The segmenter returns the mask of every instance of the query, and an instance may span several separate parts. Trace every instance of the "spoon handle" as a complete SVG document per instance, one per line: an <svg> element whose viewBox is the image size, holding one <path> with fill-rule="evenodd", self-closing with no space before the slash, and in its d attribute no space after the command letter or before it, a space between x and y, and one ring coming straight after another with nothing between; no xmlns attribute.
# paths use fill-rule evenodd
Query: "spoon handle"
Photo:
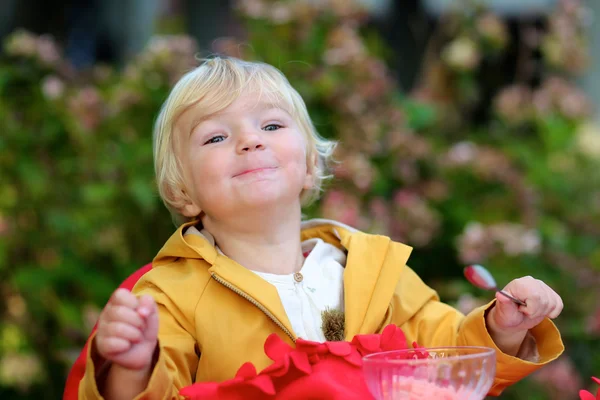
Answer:
<svg viewBox="0 0 600 400"><path fill-rule="evenodd" d="M498 292L499 293L506 297L510 299L515 303L522 306L526 306L526 303L510 295L504 291L502 290L497 290Z"/></svg>

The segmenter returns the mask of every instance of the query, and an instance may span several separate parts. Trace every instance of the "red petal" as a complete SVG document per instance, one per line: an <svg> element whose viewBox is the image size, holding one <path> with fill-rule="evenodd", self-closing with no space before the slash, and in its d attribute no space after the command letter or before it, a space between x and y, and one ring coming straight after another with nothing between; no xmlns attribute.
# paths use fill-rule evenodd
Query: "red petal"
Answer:
<svg viewBox="0 0 600 400"><path fill-rule="evenodd" d="M307 350L311 351L309 350L317 349L323 346L324 346L324 344L317 342L310 341L299 338L298 338L296 342L296 349L304 351Z"/></svg>
<svg viewBox="0 0 600 400"><path fill-rule="evenodd" d="M357 335L353 338L352 343L359 348L359 350L364 355L379 351L381 350L380 345L380 335L374 334L367 335Z"/></svg>
<svg viewBox="0 0 600 400"><path fill-rule="evenodd" d="M313 354L308 356L308 359L311 364L315 364L319 362L320 358L318 354Z"/></svg>
<svg viewBox="0 0 600 400"><path fill-rule="evenodd" d="M598 384L600 384L600 379L599 379L595 377L590 378L593 380Z"/></svg>
<svg viewBox="0 0 600 400"><path fill-rule="evenodd" d="M276 360L284 356L293 350L291 346L284 342L278 335L273 333L267 337L264 346L265 354L272 360Z"/></svg>
<svg viewBox="0 0 600 400"><path fill-rule="evenodd" d="M179 394L192 400L207 398L217 395L218 383L209 382L207 383L196 383L182 388L179 392Z"/></svg>
<svg viewBox="0 0 600 400"><path fill-rule="evenodd" d="M288 372L290 364L290 360L289 356L285 356L276 361L272 364L261 371L261 374L265 374L277 377L285 375Z"/></svg>
<svg viewBox="0 0 600 400"><path fill-rule="evenodd" d="M354 366L361 366L362 364L362 357L359 352L356 349L343 359Z"/></svg>
<svg viewBox="0 0 600 400"><path fill-rule="evenodd" d="M268 395L275 395L275 389L272 381L270 376L265 375L260 375L244 384L252 386L258 389L264 393Z"/></svg>
<svg viewBox="0 0 600 400"><path fill-rule="evenodd" d="M312 368L308 358L308 354L301 352L293 352L290 354L290 358L295 367L300 371L306 374L310 374L312 372Z"/></svg>
<svg viewBox="0 0 600 400"><path fill-rule="evenodd" d="M585 390L581 390L579 393L580 397L580 400L597 400L590 392Z"/></svg>
<svg viewBox="0 0 600 400"><path fill-rule="evenodd" d="M420 346L415 342L412 343L413 347L415 350L419 350L421 351L416 351L414 352L415 356L419 359L425 359L429 357L429 353L425 350L425 348Z"/></svg>
<svg viewBox="0 0 600 400"><path fill-rule="evenodd" d="M388 324L383 330L381 334L381 339L382 341L386 340L386 341L390 339L394 334L396 330L397 327L393 324Z"/></svg>
<svg viewBox="0 0 600 400"><path fill-rule="evenodd" d="M255 366L250 362L245 362L239 369L236 374L234 379L237 378L247 379L250 378L255 377L257 374Z"/></svg>
<svg viewBox="0 0 600 400"><path fill-rule="evenodd" d="M338 356L345 356L351 353L352 349L350 343L343 341L339 341L335 342L327 342L325 343L328 349L331 353L332 354Z"/></svg>
<svg viewBox="0 0 600 400"><path fill-rule="evenodd" d="M395 325L391 324L386 326L382 333L381 338L381 349L384 351L399 350L406 349L407 347L406 339L405 335L401 329Z"/></svg>
<svg viewBox="0 0 600 400"><path fill-rule="evenodd" d="M308 354L310 359L311 355L324 354L330 353L326 345L327 344L298 339L296 342L296 350Z"/></svg>

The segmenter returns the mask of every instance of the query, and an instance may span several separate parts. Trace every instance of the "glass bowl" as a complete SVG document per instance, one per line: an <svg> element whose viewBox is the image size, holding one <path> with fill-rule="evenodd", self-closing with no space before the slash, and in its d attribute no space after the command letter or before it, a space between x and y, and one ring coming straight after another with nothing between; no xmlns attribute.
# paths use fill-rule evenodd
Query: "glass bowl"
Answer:
<svg viewBox="0 0 600 400"><path fill-rule="evenodd" d="M391 351L371 354L363 358L363 370L366 383L370 391L377 400L411 400L424 399L447 400L483 400L492 386L495 374L496 358L494 349L483 347L467 347L426 348Z"/></svg>

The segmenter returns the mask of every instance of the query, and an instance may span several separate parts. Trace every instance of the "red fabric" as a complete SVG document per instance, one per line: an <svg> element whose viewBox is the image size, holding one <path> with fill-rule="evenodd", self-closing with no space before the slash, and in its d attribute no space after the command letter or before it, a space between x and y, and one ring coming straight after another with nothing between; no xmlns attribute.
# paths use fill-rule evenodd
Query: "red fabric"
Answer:
<svg viewBox="0 0 600 400"><path fill-rule="evenodd" d="M401 329L394 325L388 325L381 334L358 335L350 342L332 342L320 343L298 339L295 348L291 347L275 334L270 334L265 343L265 353L274 362L258 374L253 364L249 363L242 365L233 379L220 383L198 383L182 388L180 394L191 400L209 400L213 399L226 400L280 399L293 400L310 399L314 400L323 399L333 400L350 399L373 399L367 387L362 374L362 357L376 352L407 349L406 339ZM426 358L427 354L424 350L420 357Z"/></svg>
<svg viewBox="0 0 600 400"><path fill-rule="evenodd" d="M86 362L87 348L87 342L74 364L67 378L65 389L63 395L63 400L78 400L78 390L79 384L84 375ZM152 264L147 264L128 277L119 287L131 290L139 279L148 271L152 268ZM95 332L97 326L94 326L90 336Z"/></svg>

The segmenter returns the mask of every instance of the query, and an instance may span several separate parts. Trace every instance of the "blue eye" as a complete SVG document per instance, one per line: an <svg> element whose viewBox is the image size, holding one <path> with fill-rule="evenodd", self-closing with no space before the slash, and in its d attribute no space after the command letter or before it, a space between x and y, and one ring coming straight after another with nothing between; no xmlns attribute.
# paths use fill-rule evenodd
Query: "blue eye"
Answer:
<svg viewBox="0 0 600 400"><path fill-rule="evenodd" d="M268 124L270 125L266 125L263 129L267 131L274 131L282 128L282 126L278 124Z"/></svg>
<svg viewBox="0 0 600 400"><path fill-rule="evenodd" d="M213 137L207 141L206 140L205 144L208 144L217 143L222 141L226 138L222 135L218 135Z"/></svg>

